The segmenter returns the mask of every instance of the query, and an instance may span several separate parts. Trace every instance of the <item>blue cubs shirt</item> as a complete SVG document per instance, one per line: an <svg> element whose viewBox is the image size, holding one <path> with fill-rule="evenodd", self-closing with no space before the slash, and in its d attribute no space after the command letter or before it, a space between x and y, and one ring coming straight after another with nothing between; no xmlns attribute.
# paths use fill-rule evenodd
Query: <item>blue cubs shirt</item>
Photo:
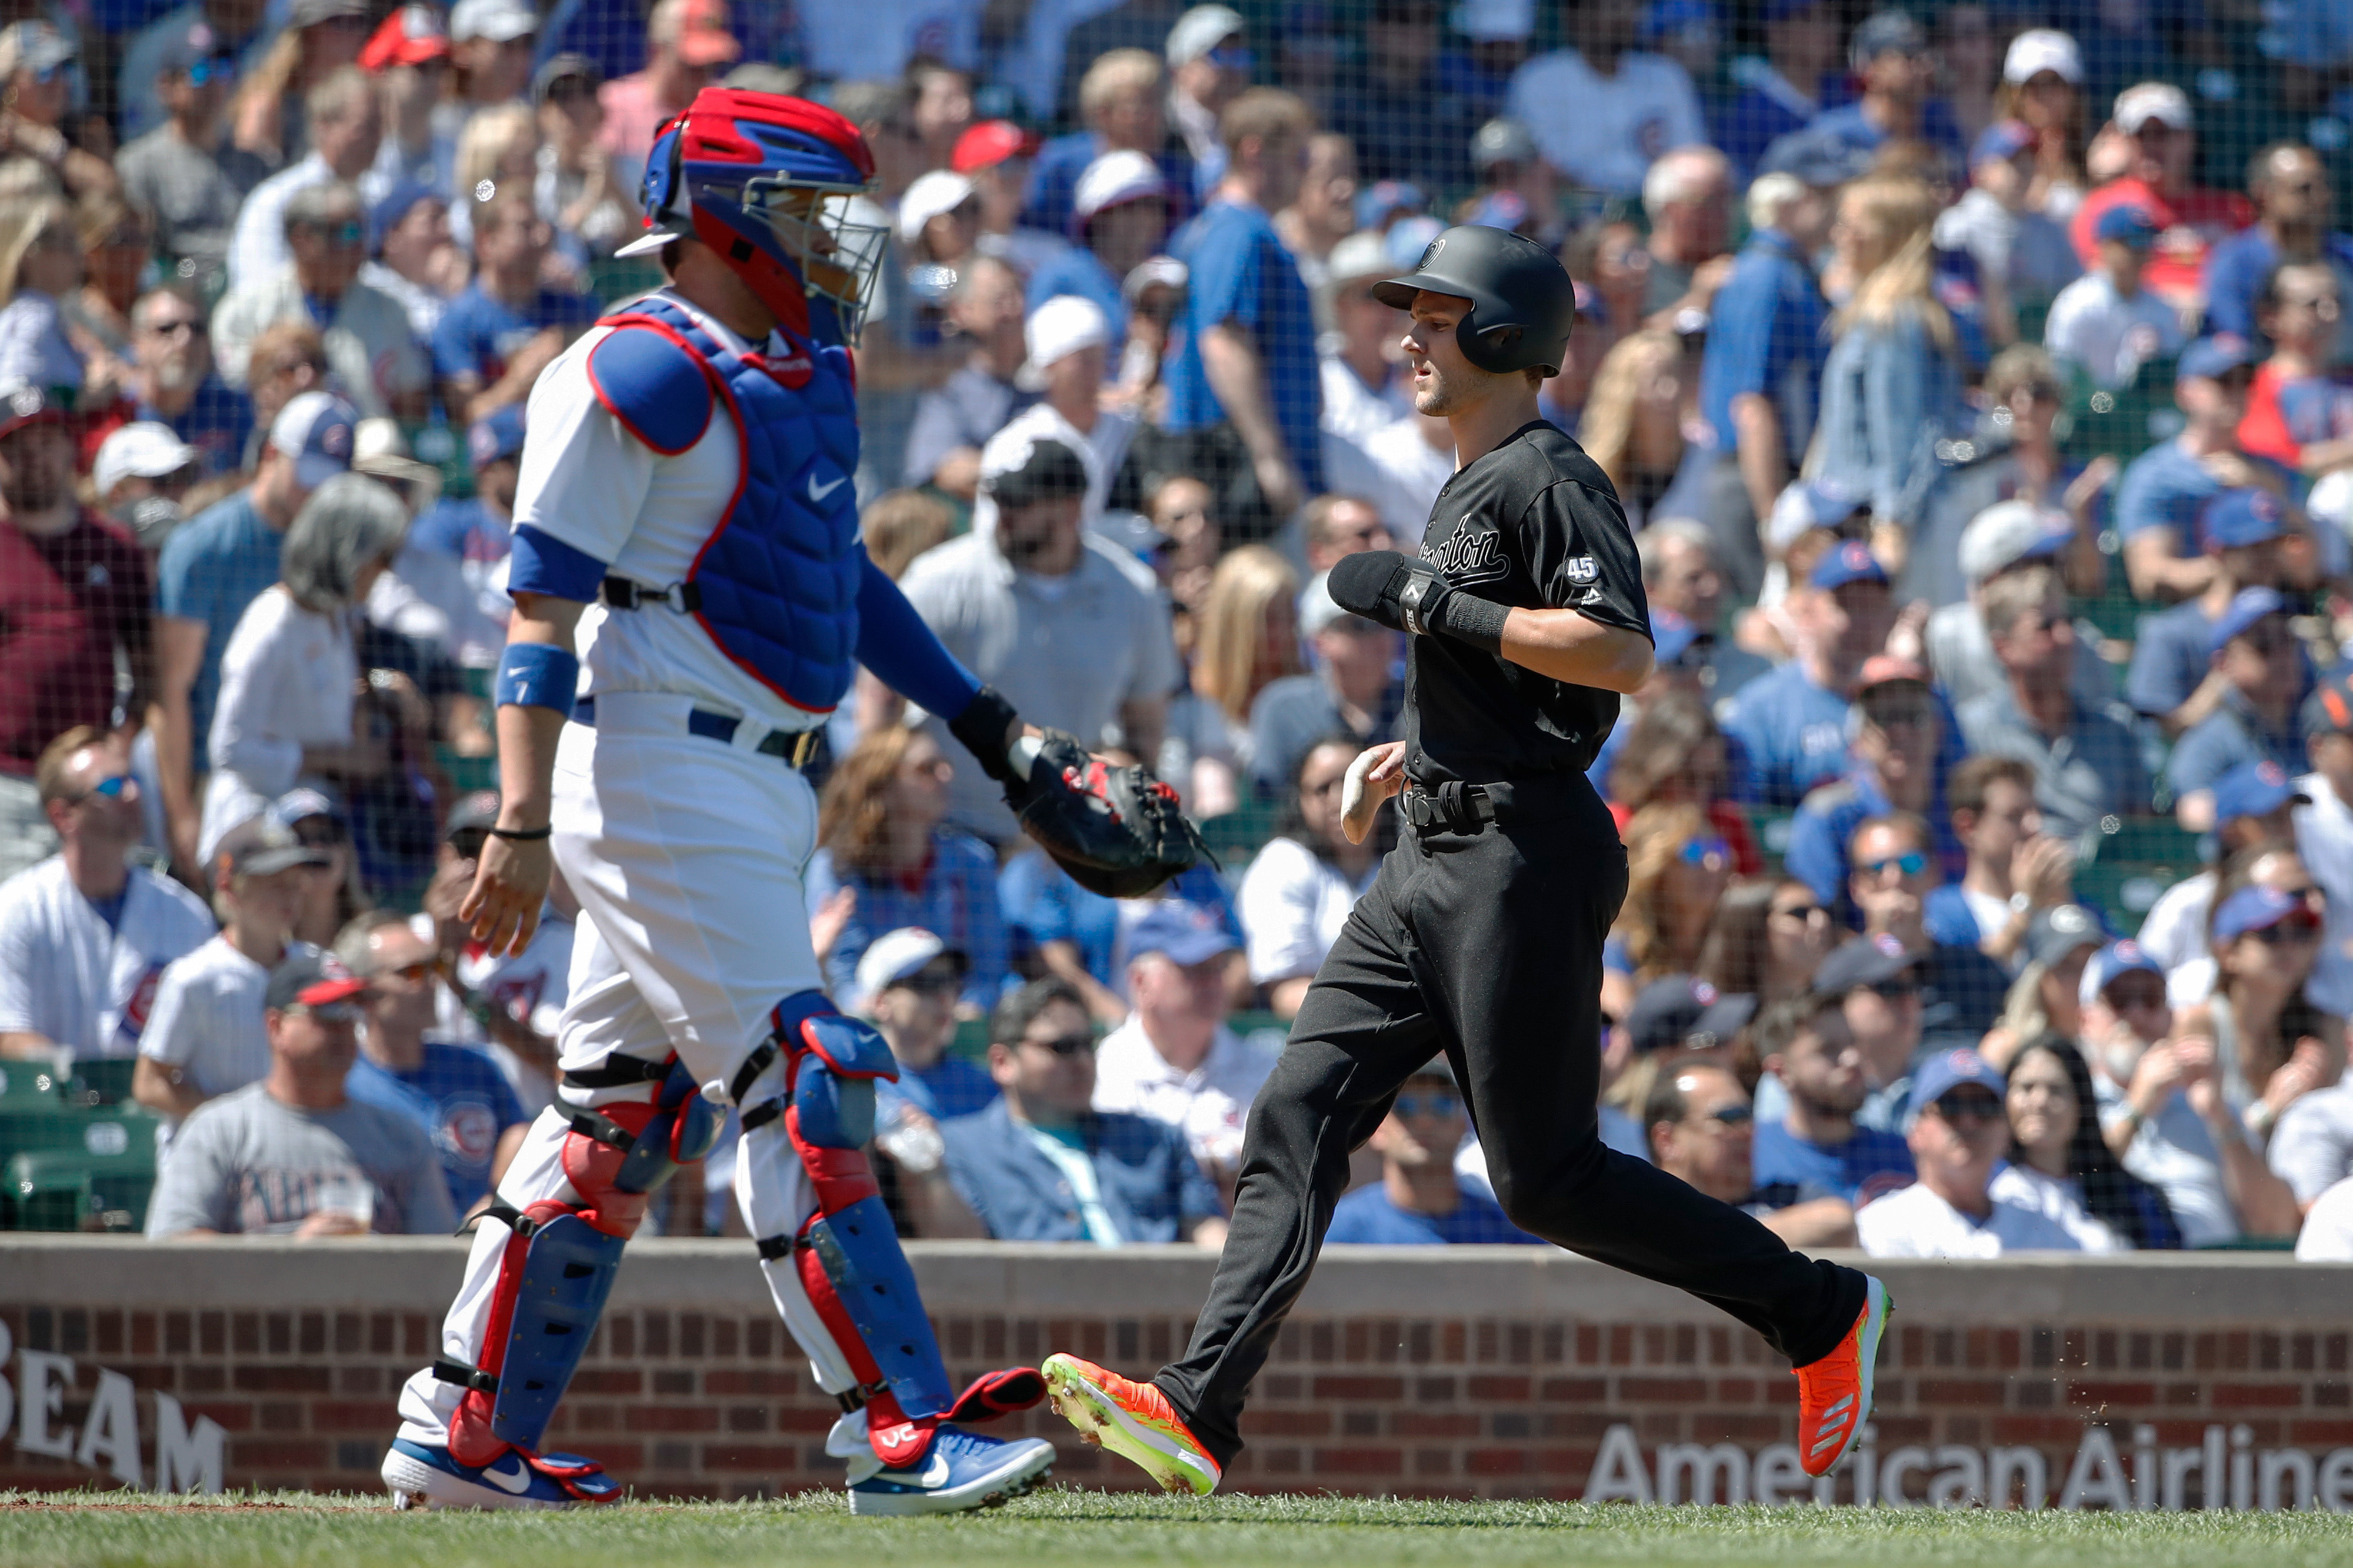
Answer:
<svg viewBox="0 0 2353 1568"><path fill-rule="evenodd" d="M1390 1199L1382 1183L1374 1182L1340 1199L1325 1238L1327 1243L1404 1246L1495 1244L1544 1245L1541 1239L1513 1226L1498 1205L1458 1184L1459 1204L1451 1215L1433 1215L1402 1210Z"/></svg>
<svg viewBox="0 0 2353 1568"><path fill-rule="evenodd" d="M487 386L505 375L508 360L543 330L552 326L579 330L592 324L599 314L596 303L588 298L542 289L529 304L520 309L490 296L478 279L449 302L433 333L431 348L436 375L445 379L470 373Z"/></svg>
<svg viewBox="0 0 2353 1568"><path fill-rule="evenodd" d="M1777 1208L1825 1196L1838 1196L1859 1207L1871 1199L1912 1184L1916 1173L1908 1144L1894 1134L1859 1126L1846 1143L1830 1148L1800 1141L1778 1120L1756 1125L1752 1147L1753 1181L1759 1199Z"/></svg>
<svg viewBox="0 0 2353 1568"><path fill-rule="evenodd" d="M452 1205L460 1216L491 1190L491 1169L499 1138L506 1128L526 1120L521 1104L501 1072L484 1052L472 1047L427 1040L417 1068L398 1073L363 1055L352 1068L345 1088L351 1099L393 1112L414 1123L429 1137L444 1172Z"/></svg>

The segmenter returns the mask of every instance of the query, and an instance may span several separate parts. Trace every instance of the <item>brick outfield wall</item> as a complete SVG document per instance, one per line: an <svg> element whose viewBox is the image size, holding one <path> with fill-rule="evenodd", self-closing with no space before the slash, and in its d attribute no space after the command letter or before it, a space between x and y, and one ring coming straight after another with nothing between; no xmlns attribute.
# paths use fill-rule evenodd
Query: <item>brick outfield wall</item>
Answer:
<svg viewBox="0 0 2353 1568"><path fill-rule="evenodd" d="M1795 1382L1755 1334L1674 1296L1566 1257L1530 1261L1507 1249L1386 1255L1335 1252L1261 1378L1244 1426L1251 1446L1228 1475L1237 1489L1581 1497L1613 1427L1626 1427L1647 1471L1662 1444L1732 1445L1746 1455L1793 1438ZM158 1427L217 1424L227 1485L373 1490L401 1381L427 1359L460 1253L440 1243L384 1243L309 1247L244 1245L158 1248L121 1241L21 1244L0 1244L0 1307L16 1424L0 1434L0 1489L119 1485L125 1380L133 1390L140 1484L156 1484ZM1950 1447L2039 1449L2054 1499L2089 1426L2105 1424L2129 1467L2136 1437L2187 1451L2232 1427L2237 1452L2301 1447L2327 1479L2331 1450L2353 1446L2353 1380L2347 1328L2353 1269L2231 1259L2075 1265L1912 1265L1887 1270L1903 1309L1882 1365L1875 1451L1923 1448L1905 1489L1922 1498ZM642 1496L741 1497L839 1484L821 1443L836 1412L774 1316L749 1257L722 1243L649 1243L635 1248L548 1445L594 1453ZM1208 1266L1177 1249L1094 1250L913 1248L955 1377L1067 1349L1136 1372L1180 1349ZM1058 1477L1084 1486L1134 1487L1141 1473L1082 1446L1042 1410L997 1426L1050 1437L1063 1448ZM36 1383L58 1387L40 1453L26 1449ZM2175 1495L2201 1496L2194 1472Z"/></svg>

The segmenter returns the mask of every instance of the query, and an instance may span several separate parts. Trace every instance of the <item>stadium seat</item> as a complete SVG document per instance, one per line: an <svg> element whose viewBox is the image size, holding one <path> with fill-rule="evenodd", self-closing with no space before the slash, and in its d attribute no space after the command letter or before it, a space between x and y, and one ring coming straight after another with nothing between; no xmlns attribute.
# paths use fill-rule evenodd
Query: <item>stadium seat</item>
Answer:
<svg viewBox="0 0 2353 1568"><path fill-rule="evenodd" d="M155 1180L156 1165L151 1140L142 1151L101 1156L62 1150L19 1153L10 1158L0 1174L0 1197L5 1197L14 1230L137 1230L142 1227Z"/></svg>
<svg viewBox="0 0 2353 1568"><path fill-rule="evenodd" d="M53 1068L45 1064L27 1060L9 1060L0 1063L0 1110L63 1108L60 1087Z"/></svg>

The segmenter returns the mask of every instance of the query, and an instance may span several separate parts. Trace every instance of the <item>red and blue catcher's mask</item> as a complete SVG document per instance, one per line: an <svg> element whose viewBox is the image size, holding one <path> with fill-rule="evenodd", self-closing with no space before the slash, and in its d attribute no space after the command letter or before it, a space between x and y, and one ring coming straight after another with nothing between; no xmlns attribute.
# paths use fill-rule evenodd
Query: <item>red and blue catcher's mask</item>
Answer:
<svg viewBox="0 0 2353 1568"><path fill-rule="evenodd" d="M687 110L661 126L649 151L641 195L649 232L616 253L624 257L654 252L675 238L691 237L713 248L788 330L825 342L854 342L890 236L887 223L855 219L852 203L873 186L872 156L855 125L831 110L802 99L714 87L701 90Z"/></svg>

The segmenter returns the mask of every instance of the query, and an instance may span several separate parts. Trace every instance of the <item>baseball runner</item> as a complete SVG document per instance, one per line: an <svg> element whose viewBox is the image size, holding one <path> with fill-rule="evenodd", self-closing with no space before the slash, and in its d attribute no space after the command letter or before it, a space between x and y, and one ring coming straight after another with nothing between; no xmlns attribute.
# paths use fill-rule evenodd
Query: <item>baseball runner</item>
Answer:
<svg viewBox="0 0 2353 1568"><path fill-rule="evenodd" d="M1459 467L1435 501L1418 559L1380 551L1345 557L1328 583L1341 607L1410 634L1406 737L1360 760L1343 821L1360 842L1381 799L1399 794L1405 830L1308 990L1282 1059L1251 1108L1229 1237L1187 1353L1143 1384L1064 1353L1043 1366L1055 1406L1090 1438L1145 1467L1166 1489L1208 1494L1237 1450L1242 1399L1307 1279L1347 1176L1348 1156L1379 1124L1407 1077L1440 1051L1463 1088L1498 1198L1516 1226L1574 1251L1700 1295L1760 1331L1796 1366L1800 1386L1799 1454L1809 1475L1826 1475L1854 1440L1872 1407L1873 1360L1891 1307L1876 1279L1794 1253L1754 1218L1600 1142L1596 1121L1603 942L1627 890L1627 859L1608 810L1585 776L1620 708L1652 668L1647 608L1633 544L1612 486L1578 445L1536 415L1539 382L1556 374L1576 316L1571 279L1542 247L1497 228L1458 226L1433 239L1414 272L1377 285L1377 295L1413 317L1406 337L1417 409L1450 420Z"/></svg>
<svg viewBox="0 0 2353 1568"><path fill-rule="evenodd" d="M1140 769L1112 769L1065 735L1031 730L949 656L862 548L853 492L859 445L848 353L887 232L854 216L874 165L858 130L833 111L794 98L708 88L653 142L642 192L650 232L622 253L658 253L669 284L601 321L550 366L533 390L513 519L511 628L495 682L502 800L461 916L493 953L522 950L558 864L582 909L559 1038L561 1100L535 1121L480 1228L434 1363L407 1382L383 1478L402 1505L557 1509L617 1497L620 1487L592 1458L542 1452L541 1440L598 1320L624 1247L664 1180L711 1151L731 1103L744 1130L733 1184L779 1312L843 1412L826 1446L849 1462L849 1507L860 1514L939 1513L997 1503L1037 1484L1053 1458L1042 1440L994 1440L962 1425L1037 1403L1043 1384L1029 1369L991 1373L955 1392L866 1160L877 1080L897 1076L883 1038L827 999L808 932L802 873L816 847L816 798L797 768L860 663L951 726L1039 841L1088 886L1132 895L1191 865L1199 843L1166 790Z"/></svg>

